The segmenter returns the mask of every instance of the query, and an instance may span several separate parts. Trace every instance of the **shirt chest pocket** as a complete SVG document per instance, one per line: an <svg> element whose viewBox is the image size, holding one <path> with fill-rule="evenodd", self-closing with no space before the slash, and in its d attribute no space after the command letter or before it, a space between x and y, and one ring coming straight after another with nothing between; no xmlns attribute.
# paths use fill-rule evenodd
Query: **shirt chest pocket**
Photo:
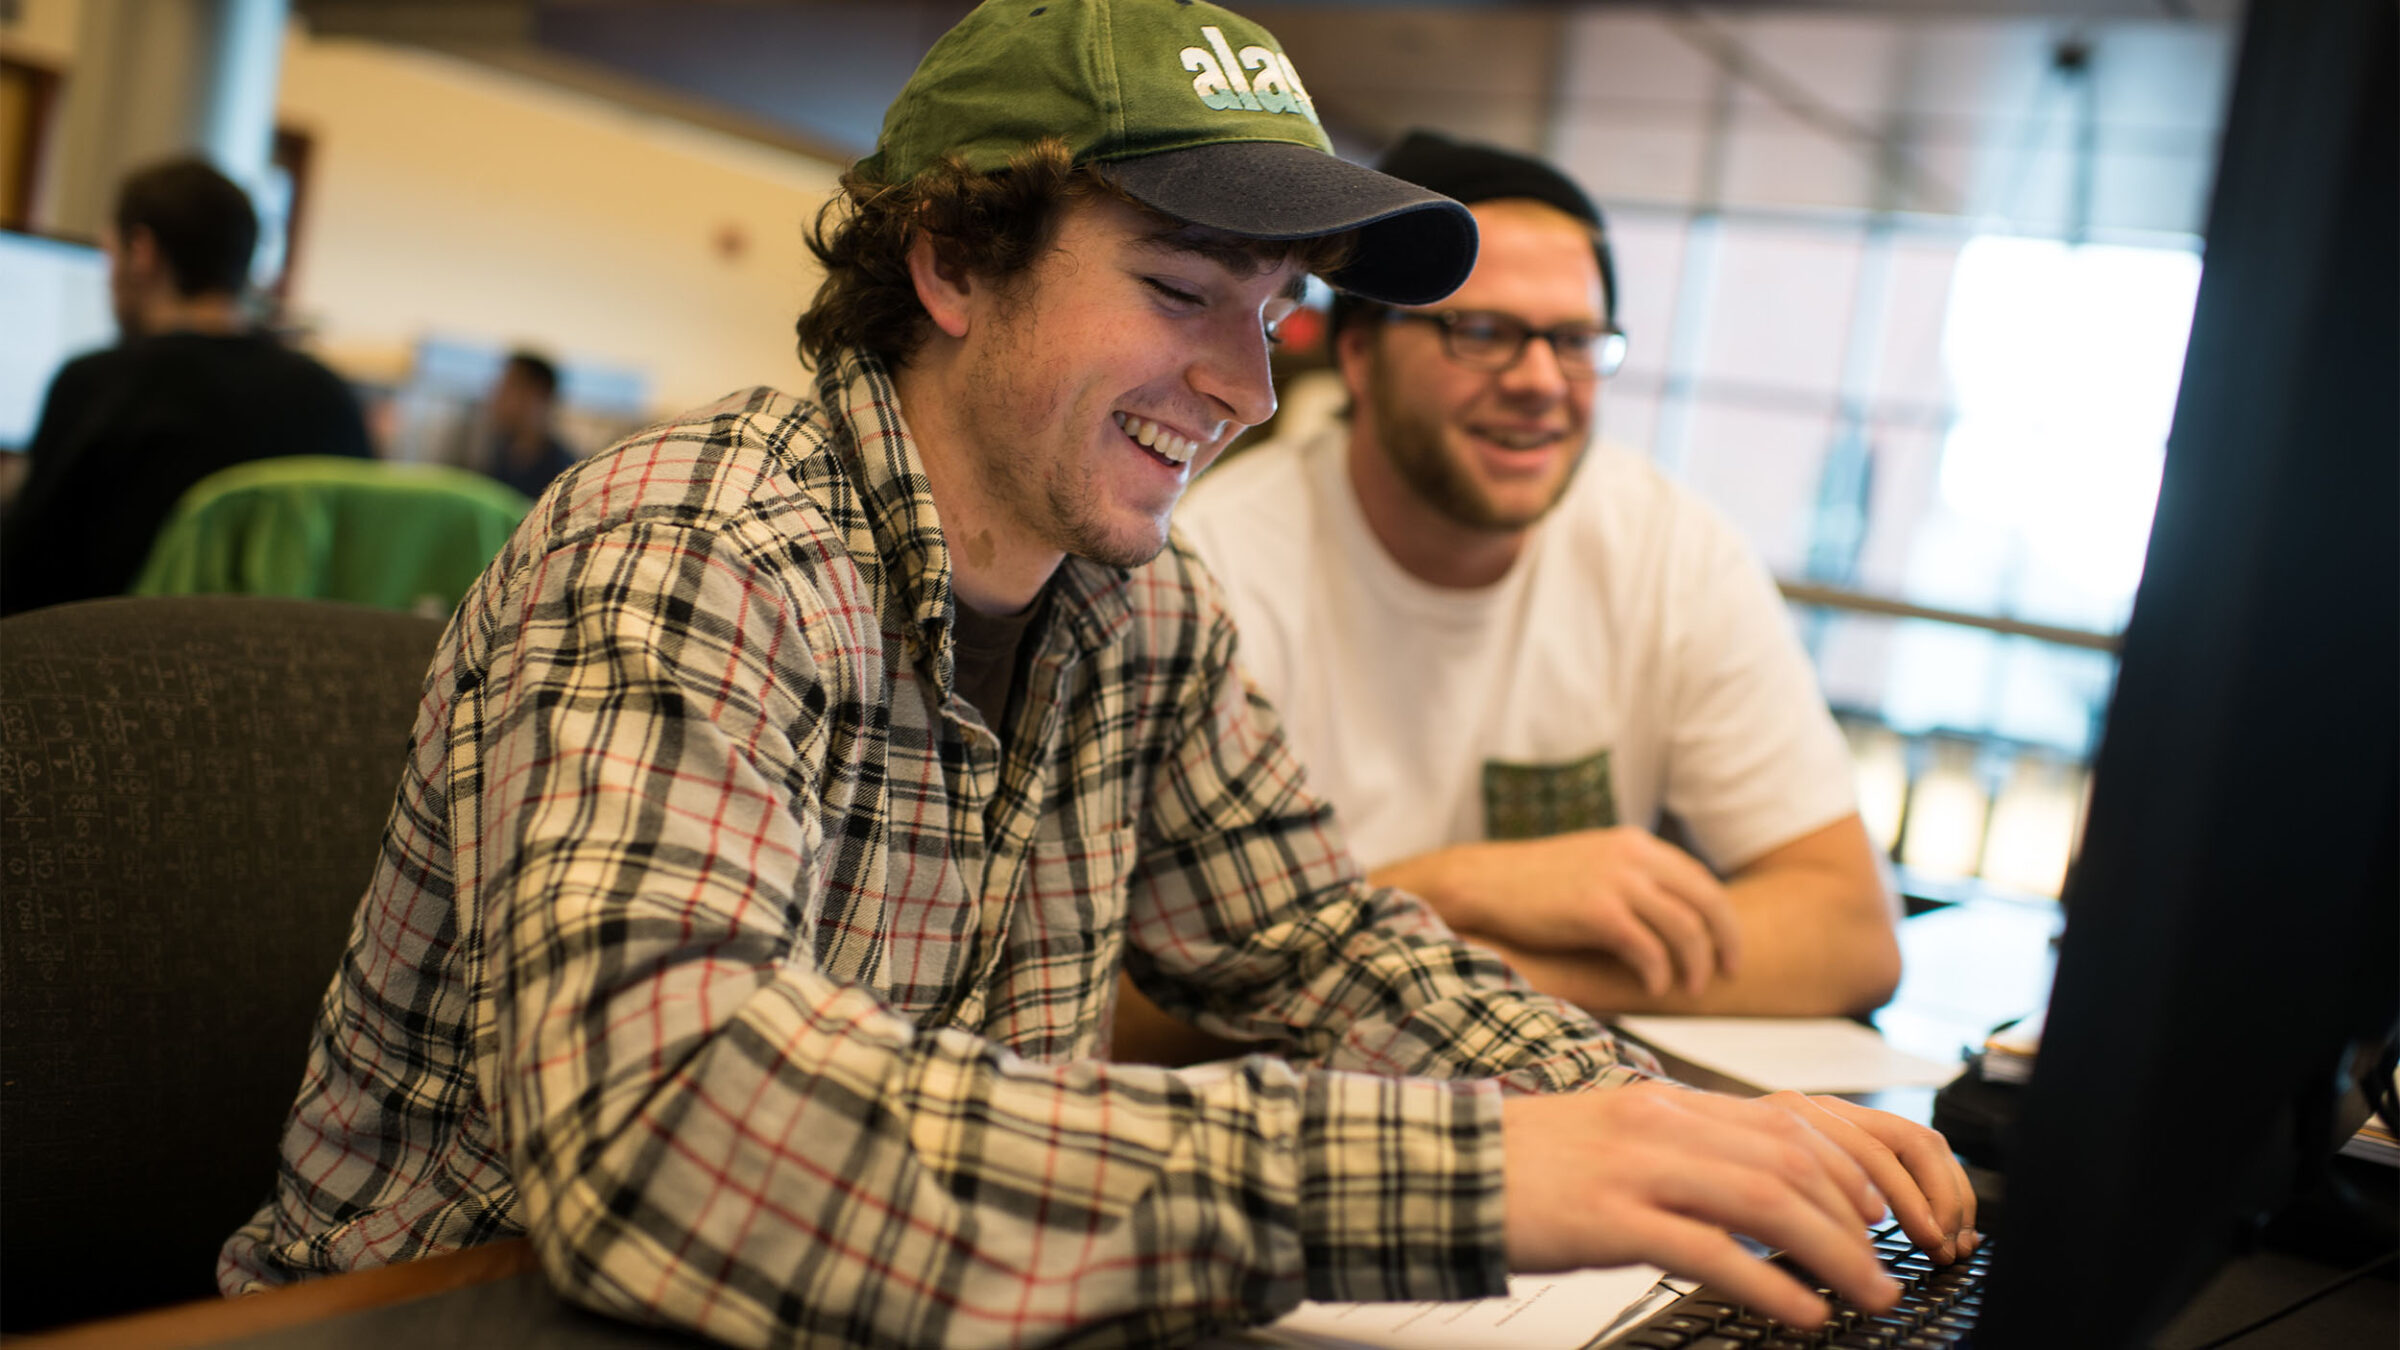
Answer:
<svg viewBox="0 0 2400 1350"><path fill-rule="evenodd" d="M1538 838L1584 829L1612 827L1620 823L1614 788L1610 750L1604 748L1590 755L1570 761L1541 763L1513 763L1490 759L1482 767L1482 795L1486 838L1500 840Z"/></svg>
<svg viewBox="0 0 2400 1350"><path fill-rule="evenodd" d="M1029 851L1010 944L1022 956L1045 957L1090 950L1103 935L1121 934L1125 923L1127 886L1138 856L1137 828L1129 823L1079 837L1037 837Z"/></svg>
<svg viewBox="0 0 2400 1350"><path fill-rule="evenodd" d="M1032 843L1008 929L1004 965L985 1019L985 1033L1028 1058L1051 1059L1098 1053L1097 1046L1082 1043L1095 1036L1105 1002L1112 994L1125 938L1128 886L1138 859L1137 830L1129 824L1081 837L1042 836Z"/></svg>

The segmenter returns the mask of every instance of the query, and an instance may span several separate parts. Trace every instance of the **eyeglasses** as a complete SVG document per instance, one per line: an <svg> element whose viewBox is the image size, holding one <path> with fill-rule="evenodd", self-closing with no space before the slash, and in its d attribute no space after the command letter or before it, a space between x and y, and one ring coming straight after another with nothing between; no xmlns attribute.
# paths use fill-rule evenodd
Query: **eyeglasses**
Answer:
<svg viewBox="0 0 2400 1350"><path fill-rule="evenodd" d="M1568 378L1577 380L1612 377L1622 365L1627 350L1627 335L1610 323L1569 322L1538 330L1515 316L1497 312L1385 310L1386 321L1414 321L1438 325L1444 350L1454 361L1471 368L1496 372L1512 368L1521 358L1529 341L1539 337L1549 345L1560 368Z"/></svg>

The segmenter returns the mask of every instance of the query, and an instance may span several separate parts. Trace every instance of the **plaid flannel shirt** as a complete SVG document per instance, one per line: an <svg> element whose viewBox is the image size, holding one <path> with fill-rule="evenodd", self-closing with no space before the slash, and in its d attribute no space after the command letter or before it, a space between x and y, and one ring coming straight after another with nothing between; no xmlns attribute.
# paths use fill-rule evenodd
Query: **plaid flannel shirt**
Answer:
<svg viewBox="0 0 2400 1350"><path fill-rule="evenodd" d="M826 371L815 403L756 389L636 438L568 473L465 599L430 670L399 797L316 1034L273 1197L224 1248L219 1282L231 1292L529 1233L554 1284L586 1305L743 1344L1014 1345L1081 1339L1148 1344L1275 1316L1302 1298L1480 1297L1504 1288L1498 1091L1567 1089L1634 1077L1602 1030L1451 937L1420 903L1364 884L1234 662L1234 634L1212 583L1179 547L1130 573L1069 558L1035 627L1009 752L951 687L949 560L920 463L881 365L856 355ZM1181 1071L1104 1062L1119 963L1166 1009L1288 1053Z"/></svg>

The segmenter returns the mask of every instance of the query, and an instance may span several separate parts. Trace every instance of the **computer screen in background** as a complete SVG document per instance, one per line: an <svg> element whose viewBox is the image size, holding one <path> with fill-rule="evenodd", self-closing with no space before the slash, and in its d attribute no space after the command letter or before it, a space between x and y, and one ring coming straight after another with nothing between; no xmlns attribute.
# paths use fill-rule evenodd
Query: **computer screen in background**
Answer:
<svg viewBox="0 0 2400 1350"><path fill-rule="evenodd" d="M2064 901L2068 925L2039 1059L2009 1163L2007 1202L1979 1348L2147 1344L2277 1207L2324 1176L2339 1141L2332 1108L2353 1048L2389 1036L2400 1013L2400 528L2400 360L2395 57L2400 41L2390 0L2330 0L2315 5L2251 4L2214 194L2203 275L2148 559L2124 639L2121 674L2097 756L2088 832ZM2362 1220L2366 1262L2390 1251L2391 1175L2377 1174L2381 1213Z"/></svg>
<svg viewBox="0 0 2400 1350"><path fill-rule="evenodd" d="M31 444L50 379L69 358L115 342L116 329L110 305L105 257L98 247L0 230L0 296L6 296L7 321L0 323L0 451L22 452Z"/></svg>

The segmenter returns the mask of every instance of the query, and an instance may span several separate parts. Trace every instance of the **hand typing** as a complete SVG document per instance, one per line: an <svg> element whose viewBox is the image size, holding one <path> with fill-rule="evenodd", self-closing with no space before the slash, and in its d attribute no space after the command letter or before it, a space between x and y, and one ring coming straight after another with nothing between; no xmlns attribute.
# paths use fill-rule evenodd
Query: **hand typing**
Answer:
<svg viewBox="0 0 2400 1350"><path fill-rule="evenodd" d="M1658 1083L1590 1093L1512 1098L1503 1106L1506 1238L1511 1269L1535 1271L1644 1262L1706 1281L1792 1326L1815 1326L1830 1311L1816 1294L1732 1239L1735 1231L1782 1250L1848 1300L1880 1311L1898 1298L1864 1234L1889 1206L1910 1237L1941 1261L1973 1248L1973 1196L1939 1134L1904 1120L1834 1100L1789 1093L1746 1101Z"/></svg>

